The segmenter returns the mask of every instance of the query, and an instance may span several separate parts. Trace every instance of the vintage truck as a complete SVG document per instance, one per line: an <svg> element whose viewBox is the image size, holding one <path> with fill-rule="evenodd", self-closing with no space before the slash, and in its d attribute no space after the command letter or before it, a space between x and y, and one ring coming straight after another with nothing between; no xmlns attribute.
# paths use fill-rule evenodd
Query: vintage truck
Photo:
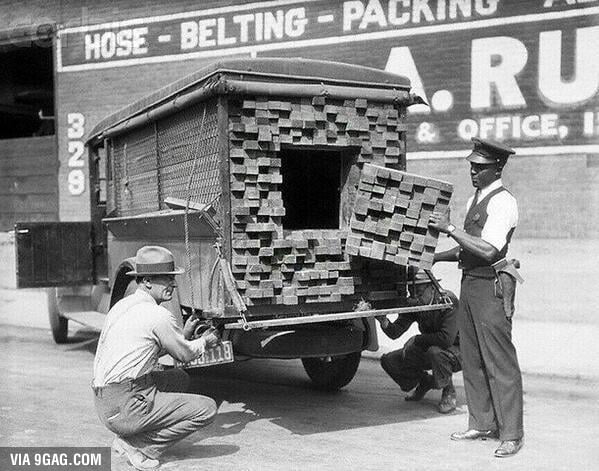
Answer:
<svg viewBox="0 0 599 471"><path fill-rule="evenodd" d="M378 349L373 315L443 308L449 305L406 306L406 265L419 266L408 245L417 236L420 252L430 263L436 238L427 232L425 219L414 220L403 263L393 247L374 241L367 247L348 244L352 224L362 229L370 226L381 241L390 232L364 213L361 223L354 213L360 183L375 193L379 190L372 169L406 170L406 108L416 101L407 78L371 68L315 60L271 59L233 59L214 63L134 103L98 123L88 137L92 221L16 224L18 285L22 287L47 287L52 334L57 342L67 341L68 319L100 328L103 316L113 304L136 288L134 280L125 274L132 268L132 258L142 245L161 245L170 249L187 273L178 277L177 297L168 307L178 316L196 315L220 329L225 346L197 362L197 366L215 364L237 358L301 358L307 373L317 387L334 390L345 386L354 376L364 349ZM447 198L441 202L449 203L448 189L437 185L430 191ZM430 195L419 193L423 204Z"/></svg>

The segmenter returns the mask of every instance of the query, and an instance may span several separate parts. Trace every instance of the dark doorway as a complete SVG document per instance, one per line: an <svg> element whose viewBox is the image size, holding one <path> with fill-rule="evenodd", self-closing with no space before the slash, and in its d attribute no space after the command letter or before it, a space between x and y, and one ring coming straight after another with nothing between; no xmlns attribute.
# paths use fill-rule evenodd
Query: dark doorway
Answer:
<svg viewBox="0 0 599 471"><path fill-rule="evenodd" d="M282 187L282 196L286 214L282 220L283 228L288 230L309 229L338 229L340 225L339 207L340 203L340 194L345 174L342 152L338 151L305 149L282 149L281 153L283 182Z"/></svg>
<svg viewBox="0 0 599 471"><path fill-rule="evenodd" d="M18 42L0 43L0 61L3 65L0 69L0 119L3 124L0 128L0 139L54 135L54 106L53 51L51 39L44 40L29 40L25 42Z"/></svg>

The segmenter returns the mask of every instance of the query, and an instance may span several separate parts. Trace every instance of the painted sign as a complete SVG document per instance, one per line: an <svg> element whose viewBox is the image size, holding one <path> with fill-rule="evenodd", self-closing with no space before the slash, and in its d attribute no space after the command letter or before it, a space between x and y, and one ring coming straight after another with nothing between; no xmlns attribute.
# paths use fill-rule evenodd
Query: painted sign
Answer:
<svg viewBox="0 0 599 471"><path fill-rule="evenodd" d="M374 67L408 76L415 90L430 105L411 107L409 121L409 158L463 157L472 137L490 138L507 142L520 152L532 155L599 153L599 62L595 45L599 43L599 0L344 0L272 0L100 24L58 29L56 71L63 77L73 72L93 71L95 77L110 73L112 93L120 88L114 72L146 64L169 62L189 63L189 73L198 68L192 59L221 58L228 55L295 56L341 61ZM60 159L70 165L66 183L72 197L83 194L76 136L71 132L88 118L86 109L64 109L59 102L59 110L69 116L69 141L59 143ZM85 127L90 130L94 122L85 122ZM95 90L95 78L88 90Z"/></svg>
<svg viewBox="0 0 599 471"><path fill-rule="evenodd" d="M432 34L446 30L466 30L488 26L502 26L524 24L537 21L588 16L594 9L569 8L593 3L598 4L597 0L526 2L513 0L354 0L335 2L320 0L278 0L231 6L103 24L61 29L59 33L58 71L72 71L152 62L255 52L388 38L398 38L416 35Z"/></svg>

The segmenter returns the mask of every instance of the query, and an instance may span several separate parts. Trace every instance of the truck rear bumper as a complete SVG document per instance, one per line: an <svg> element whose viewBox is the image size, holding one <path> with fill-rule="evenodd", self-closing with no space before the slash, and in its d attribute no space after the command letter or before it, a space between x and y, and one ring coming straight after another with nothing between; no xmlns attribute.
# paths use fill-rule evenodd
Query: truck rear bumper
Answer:
<svg viewBox="0 0 599 471"><path fill-rule="evenodd" d="M231 337L233 343L235 354L261 358L275 358L284 359L312 357L334 356L363 351L365 330L354 325L336 326L327 325L323 326L309 325L311 326L289 326L289 328L269 329L259 329L248 331L235 331Z"/></svg>
<svg viewBox="0 0 599 471"><path fill-rule="evenodd" d="M273 319L241 320L225 324L225 328L233 330L240 329L247 331L254 329L277 327L281 327L338 321L345 321L363 318L370 318L378 316L439 310L453 308L451 302L439 304L422 305L402 307L398 307L386 309L374 309L359 311L343 312L292 317L277 318Z"/></svg>

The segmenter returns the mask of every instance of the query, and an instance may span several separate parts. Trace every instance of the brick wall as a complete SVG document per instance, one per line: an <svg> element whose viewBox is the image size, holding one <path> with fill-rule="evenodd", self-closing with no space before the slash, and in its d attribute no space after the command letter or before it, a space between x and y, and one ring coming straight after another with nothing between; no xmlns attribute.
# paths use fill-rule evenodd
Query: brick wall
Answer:
<svg viewBox="0 0 599 471"><path fill-rule="evenodd" d="M554 237L599 238L599 228L594 218L589 216L597 213L597 189L598 156L575 155L546 157L522 156L512 160L505 172L505 183L519 199L521 218L516 237ZM205 60L185 61L64 74L57 75L57 129L61 163L67 161L66 116L68 112L81 112L85 114L87 131L101 118L153 90L201 67ZM32 0L27 2L17 1L3 2L0 6L0 30L6 31L39 24L50 23L65 27L211 8L224 4L215 0L200 2L185 0L168 3L163 0L150 0L141 2L91 2L73 0ZM454 220L461 220L466 197L471 191L467 167L463 160L409 161L408 171L447 180L455 184L454 207ZM356 48L354 42L325 48L307 48L293 53L308 58L350 58L357 63L372 63L370 48ZM59 177L61 219L84 219L88 211L88 192L78 196L63 195L67 174L66 165L62 165ZM384 67L384 56L377 59L377 67ZM241 0L228 0L227 5L246 3ZM269 55L288 54L288 51L271 51ZM408 139L408 150L416 144Z"/></svg>
<svg viewBox="0 0 599 471"><path fill-rule="evenodd" d="M504 170L503 179L505 186L516 196L519 206L520 219L515 238L599 238L599 225L595 216L599 211L599 155L572 155L570 156L517 156L511 158ZM442 179L454 183L454 193L451 205L452 221L462 223L465 213L465 206L467 199L473 192L469 177L469 164L463 159L440 159L436 160L408 160L407 171Z"/></svg>

